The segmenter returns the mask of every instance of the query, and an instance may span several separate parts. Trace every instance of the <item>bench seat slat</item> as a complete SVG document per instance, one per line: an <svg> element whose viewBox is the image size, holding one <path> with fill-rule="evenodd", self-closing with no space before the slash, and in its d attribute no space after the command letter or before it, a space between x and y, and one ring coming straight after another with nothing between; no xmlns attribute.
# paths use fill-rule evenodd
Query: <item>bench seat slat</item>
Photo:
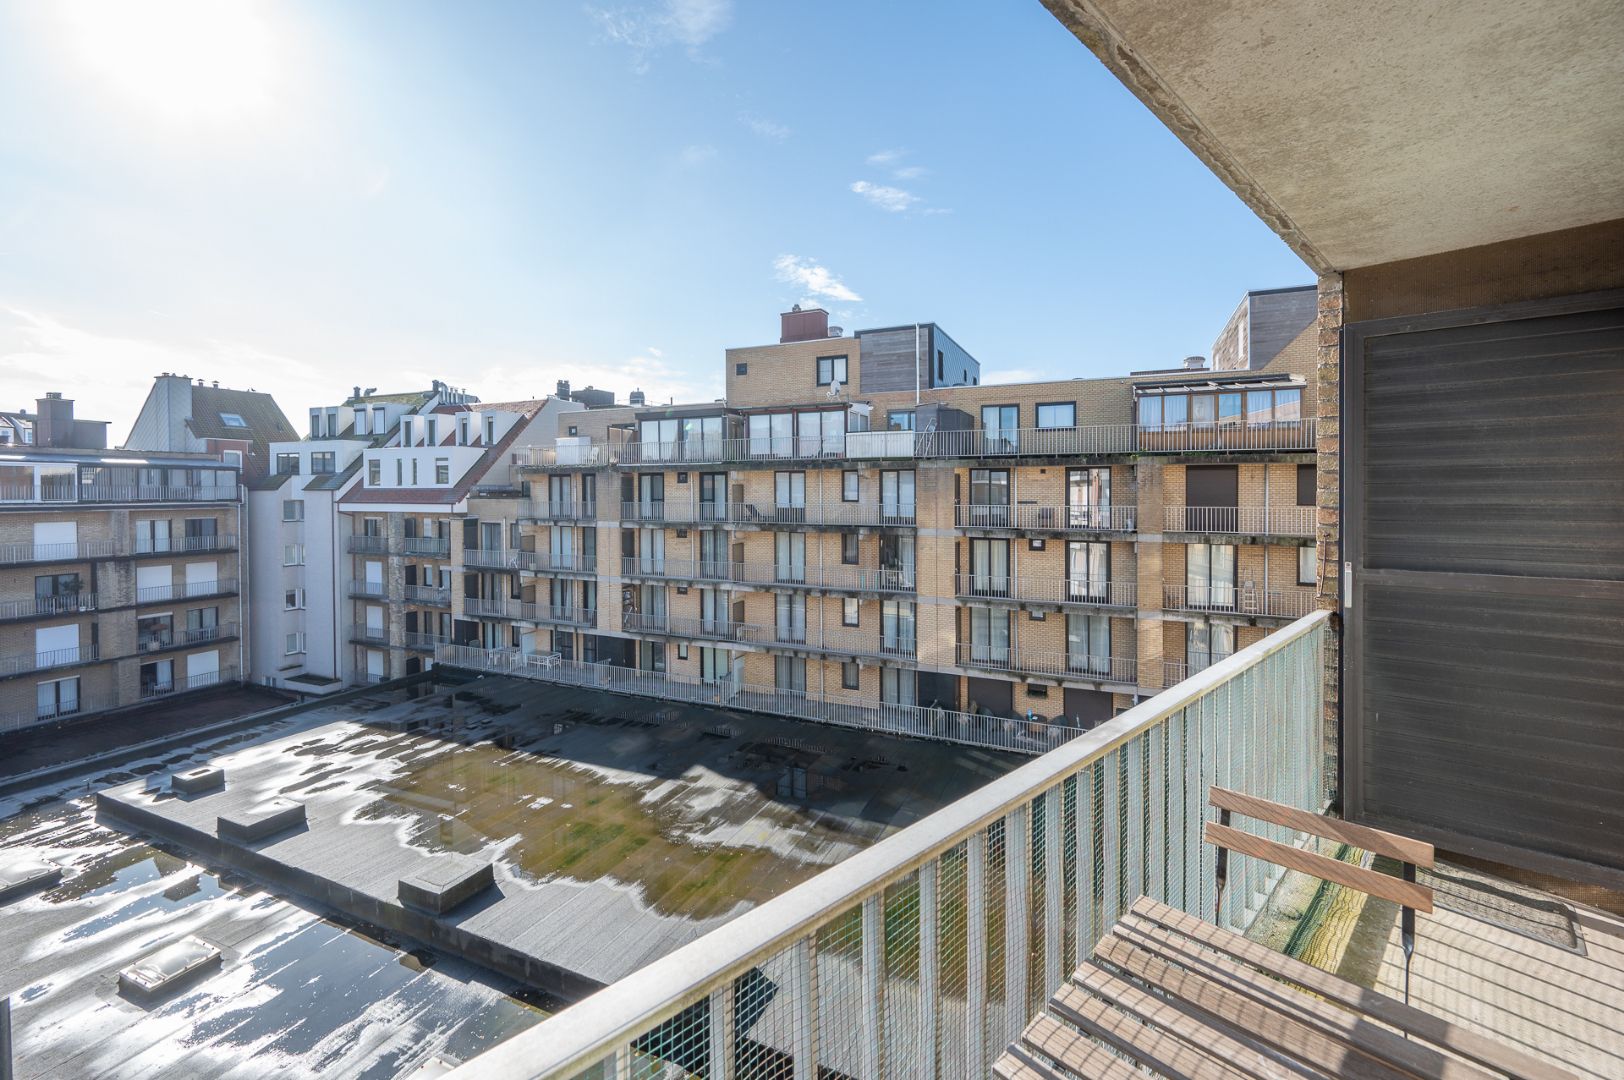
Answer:
<svg viewBox="0 0 1624 1080"><path fill-rule="evenodd" d="M1210 790L1209 799L1212 805L1255 820L1268 822L1324 838L1344 842L1367 851L1426 868L1434 867L1435 849L1431 843L1313 813L1214 785Z"/></svg>
<svg viewBox="0 0 1624 1080"><path fill-rule="evenodd" d="M1430 888L1283 844L1216 823L1208 822L1205 826L1205 839L1211 844L1273 863L1426 913L1433 912L1433 894Z"/></svg>

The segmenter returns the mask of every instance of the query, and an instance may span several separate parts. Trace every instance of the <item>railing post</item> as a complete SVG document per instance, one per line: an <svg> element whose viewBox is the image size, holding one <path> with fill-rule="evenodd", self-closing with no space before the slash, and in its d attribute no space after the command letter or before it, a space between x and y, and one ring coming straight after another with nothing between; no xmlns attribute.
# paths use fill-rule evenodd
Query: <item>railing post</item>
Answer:
<svg viewBox="0 0 1624 1080"><path fill-rule="evenodd" d="M985 1030L987 995L987 931L986 890L987 836L985 829L977 829L966 841L966 961L967 965L966 1010L966 1059L968 1076L981 1076L986 1067Z"/></svg>
<svg viewBox="0 0 1624 1080"><path fill-rule="evenodd" d="M1004 910L1005 954L1004 991L1006 1014L999 1031L999 1042L1013 1036L1024 1025L1028 1011L1030 953L1031 869L1031 804L1024 803L1010 812L1005 819L1004 840L1004 859L1005 895Z"/></svg>
<svg viewBox="0 0 1624 1080"><path fill-rule="evenodd" d="M818 982L816 968L815 933L798 941L793 948L795 959L796 994L799 999L799 1007L796 1012L793 1080L819 1080L818 1051Z"/></svg>
<svg viewBox="0 0 1624 1080"><path fill-rule="evenodd" d="M1120 816L1122 792L1120 772L1122 751L1118 749L1103 758L1103 810L1101 859L1103 888L1100 915L1101 928L1111 926L1121 915L1121 896L1119 864L1116 854L1120 849Z"/></svg>
<svg viewBox="0 0 1624 1080"><path fill-rule="evenodd" d="M882 1050L884 1031L884 989L885 985L883 893L871 896L863 901L861 913L862 959L862 1025L864 1076L878 1078L884 1075L885 1059Z"/></svg>
<svg viewBox="0 0 1624 1080"><path fill-rule="evenodd" d="M1062 784L1057 783L1045 792L1043 809L1044 883L1045 910L1044 915L1044 993L1052 993L1065 978L1062 968L1064 891L1065 887L1063 860L1064 825Z"/></svg>
<svg viewBox="0 0 1624 1080"><path fill-rule="evenodd" d="M0 1080L13 1080L13 1045L11 1019L11 1005L9 997L0 998Z"/></svg>
<svg viewBox="0 0 1624 1080"><path fill-rule="evenodd" d="M708 1080L734 1080L735 1072L734 1048L736 1044L735 1029L735 996L733 983L729 983L723 987L711 993L709 999L709 1059Z"/></svg>
<svg viewBox="0 0 1624 1080"><path fill-rule="evenodd" d="M941 1011L939 992L939 916L938 891L940 858L927 861L919 870L919 1014L923 1027L916 1051L919 1064L919 1075L928 1078L936 1077Z"/></svg>

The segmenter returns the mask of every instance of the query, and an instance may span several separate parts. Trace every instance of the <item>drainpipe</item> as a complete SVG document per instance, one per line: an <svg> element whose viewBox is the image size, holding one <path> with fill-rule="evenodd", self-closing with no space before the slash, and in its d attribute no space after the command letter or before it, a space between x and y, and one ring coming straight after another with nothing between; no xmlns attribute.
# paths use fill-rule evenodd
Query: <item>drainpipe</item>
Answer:
<svg viewBox="0 0 1624 1080"><path fill-rule="evenodd" d="M237 519L239 582L240 591L238 648L239 656L239 678L245 683L252 681L245 657L246 644L251 628L248 622L251 610L252 547L244 526L244 507L247 496L245 486L239 483L239 497L237 507Z"/></svg>
<svg viewBox="0 0 1624 1080"><path fill-rule="evenodd" d="M915 369L915 403L917 408L921 400L921 378L920 373L921 351L921 329L920 324L916 322L915 327L916 346Z"/></svg>
<svg viewBox="0 0 1624 1080"><path fill-rule="evenodd" d="M1266 463L1262 466L1265 470L1264 501L1265 510L1264 527L1266 534L1268 520L1272 513L1272 505L1270 495L1270 466ZM1268 545L1264 544L1263 561L1263 595L1260 599L1262 606L1266 611L1267 595L1269 588L1269 558Z"/></svg>

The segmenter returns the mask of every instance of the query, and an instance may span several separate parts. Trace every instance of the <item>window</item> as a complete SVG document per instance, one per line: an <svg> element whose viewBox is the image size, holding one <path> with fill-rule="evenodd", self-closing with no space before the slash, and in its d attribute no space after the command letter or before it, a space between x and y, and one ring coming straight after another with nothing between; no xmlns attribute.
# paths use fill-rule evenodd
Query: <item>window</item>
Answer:
<svg viewBox="0 0 1624 1080"><path fill-rule="evenodd" d="M387 413L385 407L380 405L375 405L372 409L372 433L376 435L382 434L385 432L387 424Z"/></svg>
<svg viewBox="0 0 1624 1080"><path fill-rule="evenodd" d="M1111 671L1109 629L1109 617L1104 615L1070 614L1067 618L1067 664L1069 670L1086 674L1109 675Z"/></svg>
<svg viewBox="0 0 1624 1080"><path fill-rule="evenodd" d="M322 435L322 412L318 409L312 409L310 412L310 437L319 439Z"/></svg>
<svg viewBox="0 0 1624 1080"><path fill-rule="evenodd" d="M469 417L465 414L458 417L458 422L457 435L455 441L457 445L472 445L470 437L470 424Z"/></svg>
<svg viewBox="0 0 1624 1080"><path fill-rule="evenodd" d="M353 417L352 432L357 435L367 434L367 409L363 406L358 406L353 409Z"/></svg>
<svg viewBox="0 0 1624 1080"><path fill-rule="evenodd" d="M689 644L685 642L677 644L677 658L684 661L689 658Z"/></svg>
<svg viewBox="0 0 1624 1080"><path fill-rule="evenodd" d="M310 459L312 474L330 474L336 472L336 455L333 451L312 452Z"/></svg>
<svg viewBox="0 0 1624 1080"><path fill-rule="evenodd" d="M860 672L859 665L855 662L846 661L842 665L842 688L854 690L859 689L860 683Z"/></svg>
<svg viewBox="0 0 1624 1080"><path fill-rule="evenodd" d="M222 457L225 463L232 465L240 470L243 465L243 451L234 449L227 449L222 452Z"/></svg>
<svg viewBox="0 0 1624 1080"><path fill-rule="evenodd" d="M305 544L289 544L284 546L284 566L299 566L305 564Z"/></svg>
<svg viewBox="0 0 1624 1080"><path fill-rule="evenodd" d="M487 447L494 445L496 438L496 422L494 417L486 417L484 424L484 442Z"/></svg>
<svg viewBox="0 0 1624 1080"><path fill-rule="evenodd" d="M826 386L834 383L847 384L847 356L842 356L817 357L817 385Z"/></svg>
<svg viewBox="0 0 1624 1080"><path fill-rule="evenodd" d="M304 520L304 505L302 500L284 500L282 504L282 520L286 522L295 522Z"/></svg>
<svg viewBox="0 0 1624 1080"><path fill-rule="evenodd" d="M450 472L449 459L443 458L437 458L435 461L435 483L438 485L448 485L450 482Z"/></svg>
<svg viewBox="0 0 1624 1080"><path fill-rule="evenodd" d="M859 547L859 535L854 533L841 533L841 562L846 565L856 565L860 562Z"/></svg>
<svg viewBox="0 0 1624 1080"><path fill-rule="evenodd" d="M574 437L578 436L578 425L568 425L568 437Z"/></svg>
<svg viewBox="0 0 1624 1080"><path fill-rule="evenodd" d="M1316 505L1316 465L1304 465L1297 466L1296 502L1298 506L1311 507Z"/></svg>
<svg viewBox="0 0 1624 1080"><path fill-rule="evenodd" d="M298 475L300 471L300 455L296 453L277 453L275 470L278 475Z"/></svg>
<svg viewBox="0 0 1624 1080"><path fill-rule="evenodd" d="M45 719L77 713L80 709L79 678L73 678L41 683L37 687L37 708L36 715L38 719Z"/></svg>
<svg viewBox="0 0 1624 1080"><path fill-rule="evenodd" d="M296 610L303 609L306 605L305 589L301 588L285 590L284 601L284 610Z"/></svg>
<svg viewBox="0 0 1624 1080"><path fill-rule="evenodd" d="M1187 548L1187 594L1186 606L1196 608L1231 608L1235 606L1236 548L1232 545L1189 544Z"/></svg>
<svg viewBox="0 0 1624 1080"><path fill-rule="evenodd" d="M1168 428L1181 428L1186 425L1188 418L1189 400L1187 396L1175 395L1164 398L1163 409L1163 424Z"/></svg>
<svg viewBox="0 0 1624 1080"><path fill-rule="evenodd" d="M306 640L304 632L293 632L285 635L285 646L284 651L285 655L303 654L306 650L305 644Z"/></svg>
<svg viewBox="0 0 1624 1080"><path fill-rule="evenodd" d="M376 458L369 458L367 462L367 473L366 486L375 487L381 486L382 481L381 460Z"/></svg>
<svg viewBox="0 0 1624 1080"><path fill-rule="evenodd" d="M916 704L916 692L917 688L916 673L911 670L900 670L889 667L881 668L880 691L881 702L889 704L910 706Z"/></svg>
<svg viewBox="0 0 1624 1080"><path fill-rule="evenodd" d="M1054 403L1052 404L1038 404L1037 409L1037 428L1072 428L1076 426L1076 403Z"/></svg>
<svg viewBox="0 0 1624 1080"><path fill-rule="evenodd" d="M236 428L247 428L247 423L241 415L234 413L221 413L220 416L221 421L224 426Z"/></svg>
<svg viewBox="0 0 1624 1080"><path fill-rule="evenodd" d="M429 417L425 419L425 445L432 446L438 445L438 422L436 417Z"/></svg>
<svg viewBox="0 0 1624 1080"><path fill-rule="evenodd" d="M418 458L411 458L411 483L414 487L418 485L419 481Z"/></svg>
<svg viewBox="0 0 1624 1080"><path fill-rule="evenodd" d="M735 364L735 372L736 376L741 377L746 376L748 372L748 364L744 362L740 362Z"/></svg>
<svg viewBox="0 0 1624 1080"><path fill-rule="evenodd" d="M402 486L404 483L404 463L402 459L396 458L395 483L396 486Z"/></svg>
<svg viewBox="0 0 1624 1080"><path fill-rule="evenodd" d="M847 471L842 473L842 500L848 502L859 502L859 474L854 471Z"/></svg>
<svg viewBox="0 0 1624 1080"><path fill-rule="evenodd" d="M915 430L915 414L913 410L893 410L888 413L887 424L889 430L900 431L910 431Z"/></svg>
<svg viewBox="0 0 1624 1080"><path fill-rule="evenodd" d="M842 626L855 627L860 625L860 606L857 598L849 597L843 599Z"/></svg>
<svg viewBox="0 0 1624 1080"><path fill-rule="evenodd" d="M1047 699L1049 691L1048 686L1037 683L1028 683L1026 689L1027 693L1030 698L1037 699Z"/></svg>
<svg viewBox="0 0 1624 1080"><path fill-rule="evenodd" d="M1216 409L1217 403L1215 395L1208 394L1192 395L1191 399L1190 417L1192 424L1199 426L1212 426L1216 419Z"/></svg>
<svg viewBox="0 0 1624 1080"><path fill-rule="evenodd" d="M1302 585L1316 585L1317 558L1317 545L1306 545L1298 549L1298 583Z"/></svg>

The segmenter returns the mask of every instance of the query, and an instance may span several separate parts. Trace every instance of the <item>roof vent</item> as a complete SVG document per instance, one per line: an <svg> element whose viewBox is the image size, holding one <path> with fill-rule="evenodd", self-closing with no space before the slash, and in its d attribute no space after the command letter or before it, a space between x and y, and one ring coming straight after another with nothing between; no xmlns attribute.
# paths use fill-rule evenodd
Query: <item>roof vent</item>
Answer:
<svg viewBox="0 0 1624 1080"><path fill-rule="evenodd" d="M843 327L837 326L830 326L828 329L828 336L831 338L838 338L843 336Z"/></svg>
<svg viewBox="0 0 1624 1080"><path fill-rule="evenodd" d="M1193 355L1185 358L1183 367L1187 370L1204 370L1206 366L1206 357L1201 355Z"/></svg>

